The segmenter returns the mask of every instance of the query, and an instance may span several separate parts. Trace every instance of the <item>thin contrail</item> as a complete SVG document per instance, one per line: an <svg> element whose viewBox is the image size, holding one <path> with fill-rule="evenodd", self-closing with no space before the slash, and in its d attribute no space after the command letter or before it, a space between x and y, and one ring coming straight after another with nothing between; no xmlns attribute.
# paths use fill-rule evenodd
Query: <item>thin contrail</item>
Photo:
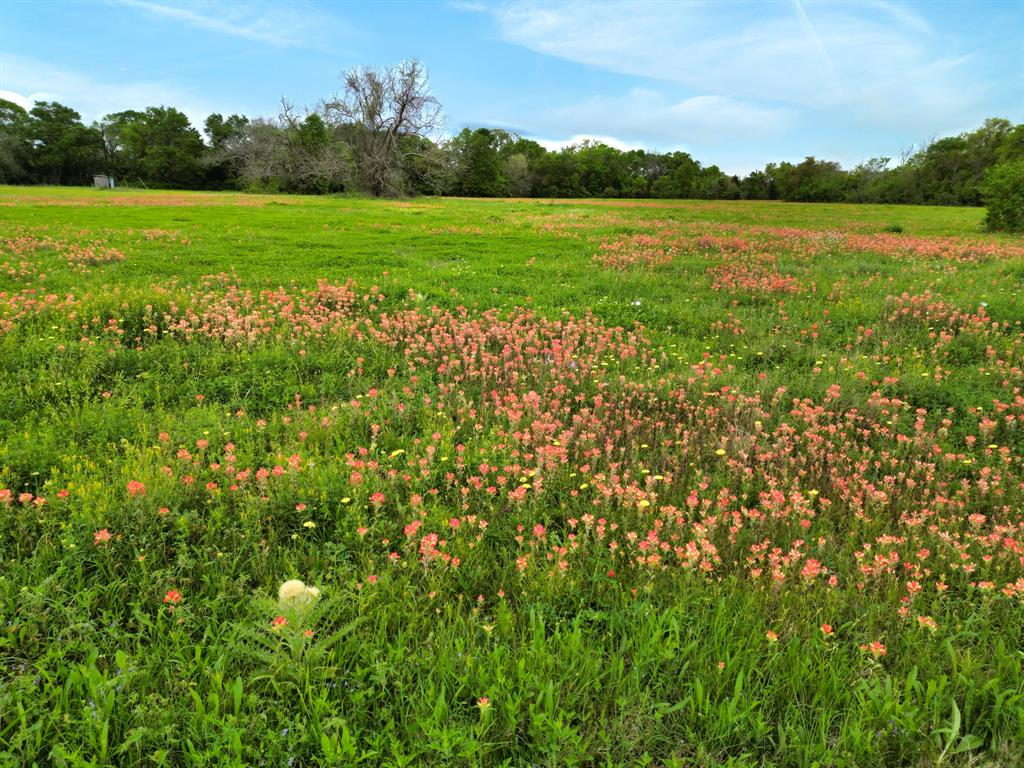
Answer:
<svg viewBox="0 0 1024 768"><path fill-rule="evenodd" d="M794 7L802 26L813 42L819 53L823 63L832 80L833 86L838 93L842 101L846 101L846 94L833 63L821 39L806 13L801 0L793 0Z"/></svg>

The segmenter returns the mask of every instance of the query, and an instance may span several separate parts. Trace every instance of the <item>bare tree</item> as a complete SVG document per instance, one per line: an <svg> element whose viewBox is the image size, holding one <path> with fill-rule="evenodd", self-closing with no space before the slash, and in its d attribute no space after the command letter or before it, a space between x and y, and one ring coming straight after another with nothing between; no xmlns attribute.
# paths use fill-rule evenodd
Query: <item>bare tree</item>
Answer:
<svg viewBox="0 0 1024 768"><path fill-rule="evenodd" d="M344 94L325 103L325 113L345 132L352 151L356 177L361 186L374 195L390 195L403 193L403 168L415 164L415 160L429 153L431 142L425 141L444 124L440 104L430 93L427 71L418 60L412 59L388 68L353 68L343 74Z"/></svg>
<svg viewBox="0 0 1024 768"><path fill-rule="evenodd" d="M204 164L211 167L222 166L235 176L243 187L249 189L268 189L272 187L275 178L279 175L281 160L286 151L283 133L273 119L257 118L250 121L240 128L237 134L222 142L204 157Z"/></svg>
<svg viewBox="0 0 1024 768"><path fill-rule="evenodd" d="M316 112L307 112L303 119L299 119L292 104L283 99L279 122L284 130L284 135L288 150L285 154L286 169L284 174L292 187L301 191L315 191L323 193L346 185L349 178L350 151L347 145L332 135L321 115Z"/></svg>
<svg viewBox="0 0 1024 768"><path fill-rule="evenodd" d="M350 182L350 148L328 128L320 114L308 111L301 117L291 103L283 99L278 118L257 118L239 127L237 131L207 155L207 165L224 165L233 172L244 188L309 193L324 193L347 188Z"/></svg>

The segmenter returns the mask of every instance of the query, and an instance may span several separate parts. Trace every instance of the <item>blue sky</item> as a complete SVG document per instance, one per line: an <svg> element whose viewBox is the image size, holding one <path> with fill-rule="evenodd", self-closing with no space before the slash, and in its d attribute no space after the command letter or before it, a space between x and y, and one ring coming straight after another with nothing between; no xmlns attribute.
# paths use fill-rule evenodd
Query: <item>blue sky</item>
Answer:
<svg viewBox="0 0 1024 768"><path fill-rule="evenodd" d="M100 2L6 2L0 5L0 96L23 102L52 98L77 108L88 122L112 111L161 104L178 106L198 125L209 112L271 115L283 95L302 107L336 92L339 72L356 64L387 64L416 55L429 67L432 85L447 114L447 132L478 125L507 127L554 147L583 137L598 137L613 145L689 152L734 173L810 154L851 164L975 127L988 115L1024 122L1024 0L916 3L864 0L860 2L660 2L652 0L561 2L452 0L445 2L351 2L115 0Z"/></svg>

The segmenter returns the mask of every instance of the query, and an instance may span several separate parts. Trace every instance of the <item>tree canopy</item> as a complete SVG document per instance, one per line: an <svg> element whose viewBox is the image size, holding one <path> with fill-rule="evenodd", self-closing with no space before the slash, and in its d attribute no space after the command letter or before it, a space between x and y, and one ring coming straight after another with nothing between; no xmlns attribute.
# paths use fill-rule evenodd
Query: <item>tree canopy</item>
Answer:
<svg viewBox="0 0 1024 768"><path fill-rule="evenodd" d="M286 102L273 117L210 114L199 132L179 109L166 105L112 113L88 127L73 108L54 102L39 102L28 112L12 102L0 100L0 181L9 183L84 184L97 172L110 173L124 182L166 187L264 190L307 193L355 191L376 195L418 194L492 196L751 199L811 202L867 202L978 206L1016 189L1020 161L1024 160L1024 126L993 117L976 130L930 141L916 152L904 151L898 161L879 156L846 170L836 162L809 156L798 162L774 162L741 177L704 164L685 152L624 151L590 140L555 151L500 127L466 127L447 139L440 135L442 112L422 63L413 59L388 68L353 68L342 75L342 93L301 114ZM1001 212L989 219L993 227L1016 219Z"/></svg>

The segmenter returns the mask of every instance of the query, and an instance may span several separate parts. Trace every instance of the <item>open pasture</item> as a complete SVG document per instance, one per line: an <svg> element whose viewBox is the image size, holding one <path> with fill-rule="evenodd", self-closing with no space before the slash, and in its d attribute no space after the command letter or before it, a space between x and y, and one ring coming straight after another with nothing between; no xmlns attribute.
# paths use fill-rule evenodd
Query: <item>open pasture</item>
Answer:
<svg viewBox="0 0 1024 768"><path fill-rule="evenodd" d="M0 187L0 765L167 765L1020 766L1024 760L1024 241L981 234L983 210L736 202L371 200ZM293 578L318 588L319 597L278 600L278 585Z"/></svg>

